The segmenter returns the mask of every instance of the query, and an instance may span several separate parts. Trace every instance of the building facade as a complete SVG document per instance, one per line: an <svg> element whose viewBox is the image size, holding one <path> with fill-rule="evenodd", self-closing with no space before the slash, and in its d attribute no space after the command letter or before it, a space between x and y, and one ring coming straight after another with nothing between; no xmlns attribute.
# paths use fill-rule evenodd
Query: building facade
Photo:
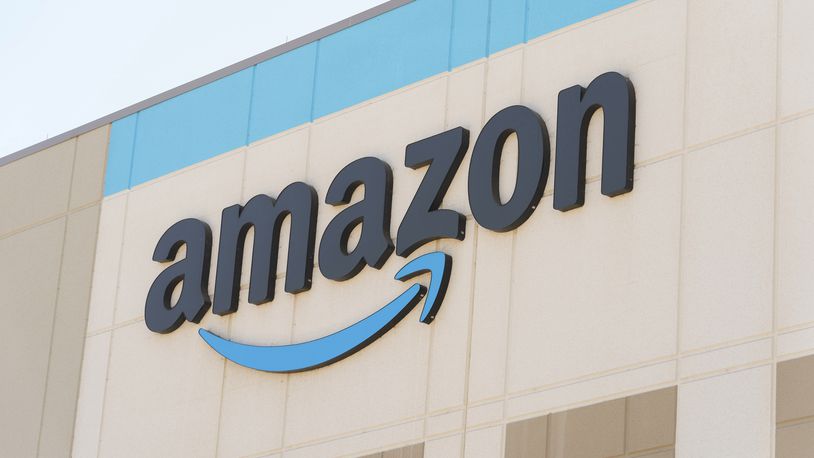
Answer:
<svg viewBox="0 0 814 458"><path fill-rule="evenodd" d="M814 457L814 255L814 186L806 167L814 167L814 27L814 4L806 0L396 0L2 159L0 163L0 274L3 386L0 401L0 456L329 457Z"/></svg>

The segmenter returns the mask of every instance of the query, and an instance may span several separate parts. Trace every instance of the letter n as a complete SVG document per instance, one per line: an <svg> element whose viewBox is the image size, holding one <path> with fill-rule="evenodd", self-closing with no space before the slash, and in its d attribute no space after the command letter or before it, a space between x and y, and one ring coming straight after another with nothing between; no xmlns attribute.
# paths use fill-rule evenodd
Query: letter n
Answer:
<svg viewBox="0 0 814 458"><path fill-rule="evenodd" d="M586 89L578 85L562 90L558 98L557 129L555 163L554 208L561 211L566 211L582 206L584 202L587 132L592 115L601 107L604 113L604 128L602 152L601 193L611 197L630 192L633 188L635 113L635 93L632 83L619 73L609 72L596 77Z"/></svg>

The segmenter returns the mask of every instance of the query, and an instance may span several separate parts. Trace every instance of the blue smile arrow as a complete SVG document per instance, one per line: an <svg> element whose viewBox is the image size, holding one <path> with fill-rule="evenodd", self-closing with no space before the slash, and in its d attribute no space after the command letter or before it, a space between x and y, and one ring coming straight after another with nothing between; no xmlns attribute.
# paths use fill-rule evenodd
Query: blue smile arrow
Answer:
<svg viewBox="0 0 814 458"><path fill-rule="evenodd" d="M426 293L426 299L420 318L421 322L428 324L433 320L443 300L449 280L452 261L451 257L441 252L433 252L416 258L403 267L394 277L399 280L405 281L423 273L431 273L430 284L428 290L418 284L414 284L382 308L356 323L333 334L314 340L296 344L277 346L258 346L242 344L225 339L201 328L198 333L213 349L226 358L238 364L254 369L271 372L285 373L305 371L325 366L347 357L360 350L387 332L411 311Z"/></svg>

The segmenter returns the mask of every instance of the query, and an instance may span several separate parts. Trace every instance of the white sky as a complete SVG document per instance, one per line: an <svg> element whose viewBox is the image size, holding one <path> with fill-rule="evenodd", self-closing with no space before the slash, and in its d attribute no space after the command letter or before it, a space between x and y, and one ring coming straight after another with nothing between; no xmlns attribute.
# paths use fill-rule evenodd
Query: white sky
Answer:
<svg viewBox="0 0 814 458"><path fill-rule="evenodd" d="M115 0L0 0L0 157L34 144L253 55L385 2L381 0L144 0L124 2Z"/></svg>

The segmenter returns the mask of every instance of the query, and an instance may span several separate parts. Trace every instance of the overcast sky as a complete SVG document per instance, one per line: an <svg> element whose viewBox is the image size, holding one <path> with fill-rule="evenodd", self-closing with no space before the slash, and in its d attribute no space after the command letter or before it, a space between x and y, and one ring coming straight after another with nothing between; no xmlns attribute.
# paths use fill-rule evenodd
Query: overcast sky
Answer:
<svg viewBox="0 0 814 458"><path fill-rule="evenodd" d="M113 0L0 0L0 133L0 157L34 144L174 87L384 2L379 0L144 0L125 2Z"/></svg>

